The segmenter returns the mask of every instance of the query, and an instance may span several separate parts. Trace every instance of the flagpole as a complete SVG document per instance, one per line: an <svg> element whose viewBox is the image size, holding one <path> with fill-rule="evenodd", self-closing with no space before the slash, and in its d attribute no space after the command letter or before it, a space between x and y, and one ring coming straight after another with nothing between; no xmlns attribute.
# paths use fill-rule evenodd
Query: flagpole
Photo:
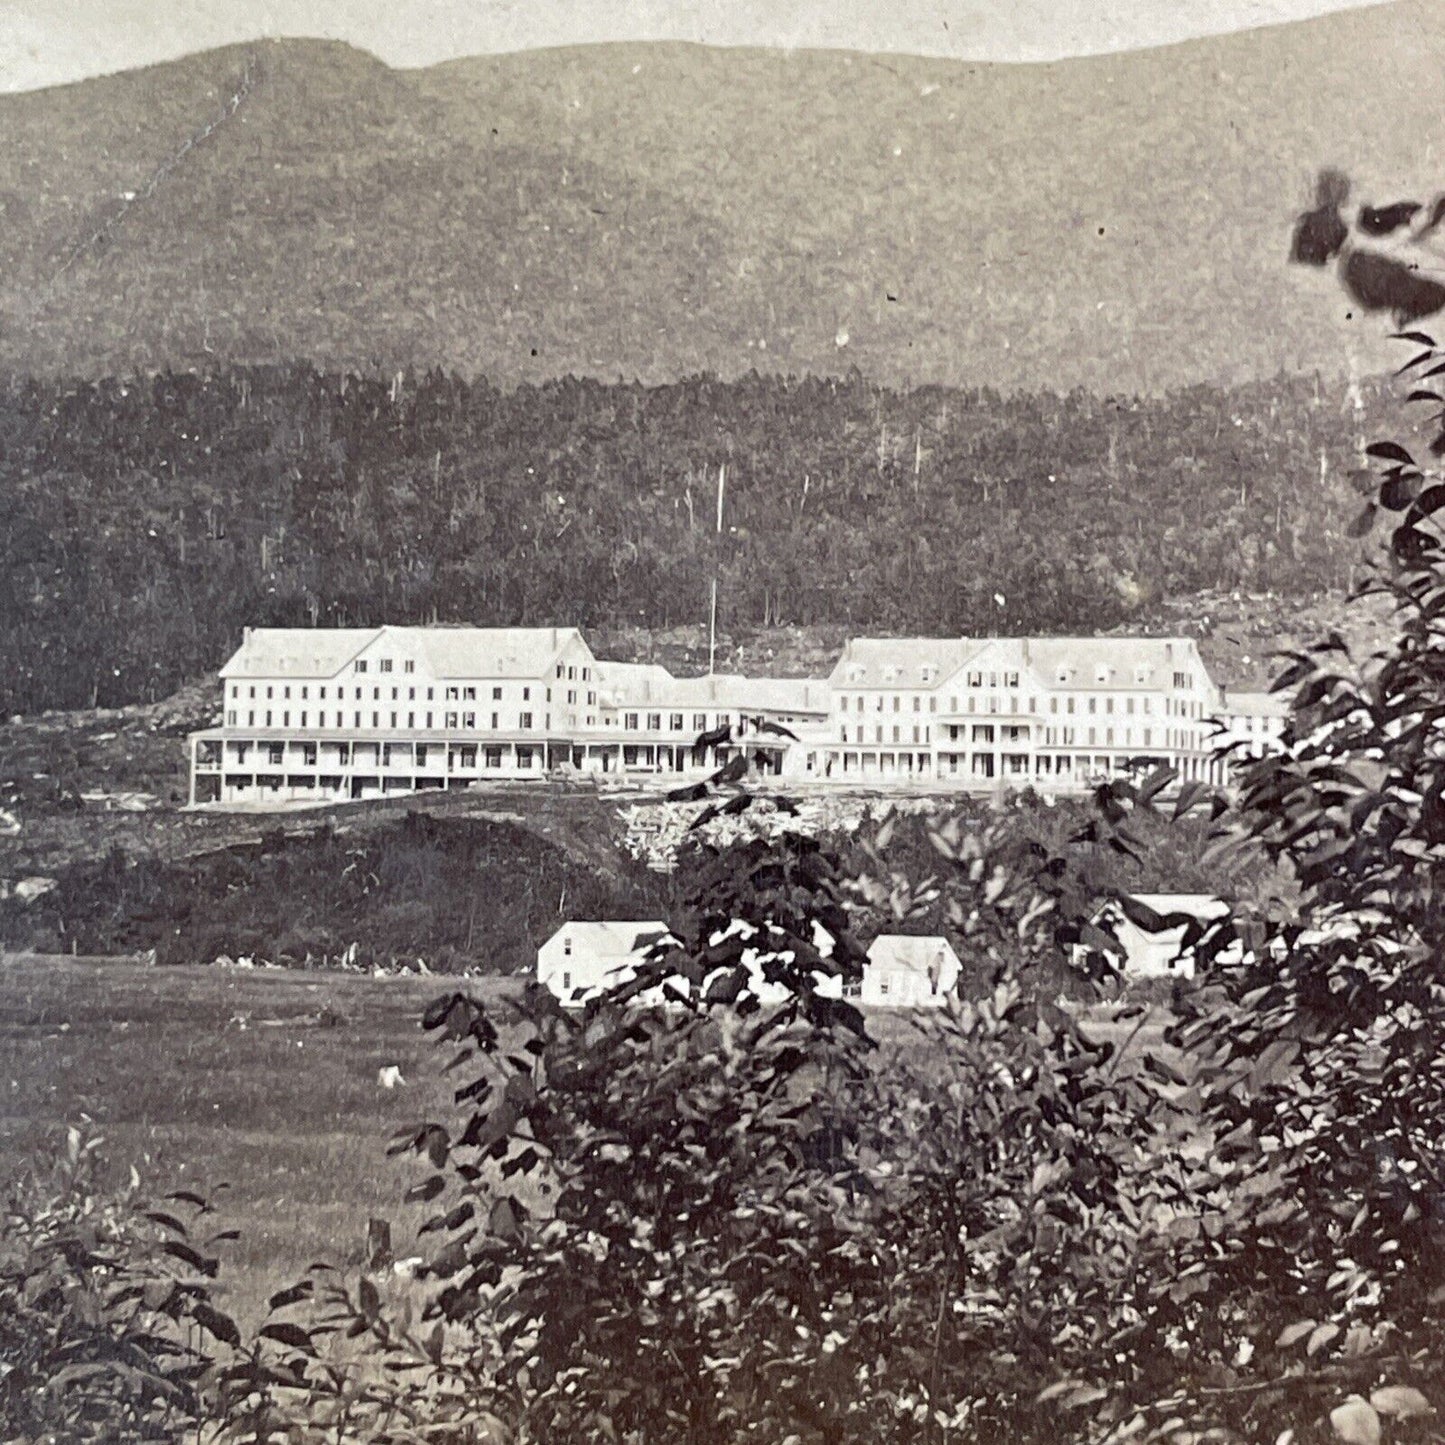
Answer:
<svg viewBox="0 0 1445 1445"><path fill-rule="evenodd" d="M717 604L717 574L719 562L719 548L723 525L723 511L725 476L725 464L720 463L717 496L715 542L714 551L714 573L711 584L708 676L714 675L715 667Z"/></svg>

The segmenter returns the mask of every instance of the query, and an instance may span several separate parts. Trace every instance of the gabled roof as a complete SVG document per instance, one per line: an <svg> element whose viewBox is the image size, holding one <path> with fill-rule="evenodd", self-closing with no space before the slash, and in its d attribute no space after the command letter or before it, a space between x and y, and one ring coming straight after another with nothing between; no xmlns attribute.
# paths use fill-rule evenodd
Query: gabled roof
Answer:
<svg viewBox="0 0 1445 1445"><path fill-rule="evenodd" d="M1114 637L1043 637L1026 639L1026 663L1045 689L1070 688L1131 691L1143 687L1169 687L1173 672L1181 668L1197 672L1196 684L1208 688L1213 686L1192 638ZM1059 680L1064 670L1070 674L1066 680Z"/></svg>
<svg viewBox="0 0 1445 1445"><path fill-rule="evenodd" d="M911 689L929 689L939 685L988 645L988 640L960 638L855 638L848 641L829 678L833 688L873 688L889 686ZM926 681L924 669L930 670Z"/></svg>
<svg viewBox="0 0 1445 1445"><path fill-rule="evenodd" d="M571 936L576 947L582 952L606 956L624 956L638 951L637 942L639 938L667 932L667 924L656 920L605 920L601 921L574 921L564 924L548 939L549 943L563 934Z"/></svg>
<svg viewBox="0 0 1445 1445"><path fill-rule="evenodd" d="M1263 692L1236 692L1231 690L1226 692L1220 704L1220 714L1226 717L1237 716L1283 718L1289 715L1290 707L1288 695Z"/></svg>
<svg viewBox="0 0 1445 1445"><path fill-rule="evenodd" d="M381 629L300 628L294 629L247 629L241 646L220 670L220 677L334 677L380 633Z"/></svg>
<svg viewBox="0 0 1445 1445"><path fill-rule="evenodd" d="M949 941L938 935L921 936L886 934L877 936L866 952L872 964L905 968L924 976L941 955L944 963L959 966L957 955Z"/></svg>
<svg viewBox="0 0 1445 1445"><path fill-rule="evenodd" d="M418 656L434 678L544 678L559 653L581 635L573 628L386 627L363 629L301 628L260 628L247 630L241 647L221 670L221 677L335 677L357 657L384 638L394 641L399 655Z"/></svg>
<svg viewBox="0 0 1445 1445"><path fill-rule="evenodd" d="M1215 896L1206 894L1142 893L1130 895L1156 914L1162 916L1181 914L1204 921L1212 920L1227 915L1231 910L1229 904ZM1101 906L1096 916L1111 911L1123 916L1116 902L1110 900Z"/></svg>
<svg viewBox="0 0 1445 1445"><path fill-rule="evenodd" d="M575 628L435 628L390 628L386 630L416 641L428 660L433 675L439 678L542 678L549 673L558 654L581 636Z"/></svg>
<svg viewBox="0 0 1445 1445"><path fill-rule="evenodd" d="M600 661L598 665L598 688L603 706L653 705L664 706L670 697L670 692L675 680L666 668L658 664L646 664Z"/></svg>
<svg viewBox="0 0 1445 1445"><path fill-rule="evenodd" d="M679 707L717 707L749 713L810 713L825 714L831 710L832 698L828 685L820 679L798 678L750 678L734 675L715 675L674 679Z"/></svg>
<svg viewBox="0 0 1445 1445"><path fill-rule="evenodd" d="M831 694L827 684L819 679L772 678L752 679L730 673L677 678L661 665L599 662L599 685L606 706L673 708L682 711L697 709L722 709L754 713L827 713L831 707Z"/></svg>
<svg viewBox="0 0 1445 1445"><path fill-rule="evenodd" d="M1196 672L1196 682L1206 688L1213 687L1193 639L1127 636L1087 637L969 638L851 638L829 677L832 687L840 689L890 687L911 690L937 689L989 653L1001 654L1029 669L1041 691L1063 687L1128 690L1171 685L1173 671L1181 667ZM1145 681L1137 680L1140 668L1145 669ZM1068 670L1068 679L1060 681L1061 669Z"/></svg>

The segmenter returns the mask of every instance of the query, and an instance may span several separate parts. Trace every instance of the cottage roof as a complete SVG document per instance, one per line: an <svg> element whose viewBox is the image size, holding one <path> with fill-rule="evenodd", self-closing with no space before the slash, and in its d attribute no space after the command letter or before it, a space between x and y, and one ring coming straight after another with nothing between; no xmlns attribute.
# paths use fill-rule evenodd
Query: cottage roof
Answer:
<svg viewBox="0 0 1445 1445"><path fill-rule="evenodd" d="M1180 914L1206 921L1222 917L1231 911L1228 903L1213 895L1182 893L1141 893L1130 895L1154 913L1161 916ZM1112 900L1101 906L1100 913L1115 912L1119 906Z"/></svg>
<svg viewBox="0 0 1445 1445"><path fill-rule="evenodd" d="M571 937L578 952L603 956L620 956L638 952L638 939L667 932L667 924L656 920L584 920L565 923L551 936L548 942L564 934Z"/></svg>
<svg viewBox="0 0 1445 1445"><path fill-rule="evenodd" d="M941 956L944 963L957 967L960 963L948 939L935 935L918 936L886 934L877 936L866 952L872 964L907 969L924 977Z"/></svg>

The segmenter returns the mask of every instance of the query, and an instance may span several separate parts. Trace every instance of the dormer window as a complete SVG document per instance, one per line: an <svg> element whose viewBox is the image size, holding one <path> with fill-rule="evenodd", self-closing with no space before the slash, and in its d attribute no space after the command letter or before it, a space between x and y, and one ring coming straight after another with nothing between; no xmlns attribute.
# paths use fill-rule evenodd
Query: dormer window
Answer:
<svg viewBox="0 0 1445 1445"><path fill-rule="evenodd" d="M1061 684L1068 683L1070 676L1070 670L1066 667L1062 666L1057 669L1056 678L1057 682Z"/></svg>
<svg viewBox="0 0 1445 1445"><path fill-rule="evenodd" d="M937 667L931 664L925 664L920 667L920 675L921 681L925 684L931 684L934 680L937 674Z"/></svg>
<svg viewBox="0 0 1445 1445"><path fill-rule="evenodd" d="M1143 684L1147 683L1149 676L1149 669L1147 665L1141 665L1135 668L1134 679L1137 684Z"/></svg>
<svg viewBox="0 0 1445 1445"><path fill-rule="evenodd" d="M563 940L563 951L565 956L571 956L573 951L572 940L571 936L565 936Z"/></svg>
<svg viewBox="0 0 1445 1445"><path fill-rule="evenodd" d="M1108 682L1110 677L1110 670L1107 665L1100 664L1096 669L1096 682L1100 684L1104 684Z"/></svg>
<svg viewBox="0 0 1445 1445"><path fill-rule="evenodd" d="M883 682L892 682L896 680L898 673L897 667L889 665L883 668L882 676Z"/></svg>

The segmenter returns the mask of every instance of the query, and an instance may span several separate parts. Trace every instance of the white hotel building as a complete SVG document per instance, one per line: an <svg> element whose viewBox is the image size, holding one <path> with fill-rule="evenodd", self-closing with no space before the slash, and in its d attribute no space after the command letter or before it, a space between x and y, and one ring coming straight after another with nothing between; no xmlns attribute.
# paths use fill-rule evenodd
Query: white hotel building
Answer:
<svg viewBox="0 0 1445 1445"><path fill-rule="evenodd" d="M1113 638L979 639L861 639L850 642L828 679L753 679L727 674L679 679L660 666L599 661L576 628L381 627L365 629L248 629L238 652L222 667L222 723L190 737L192 802L271 804L369 798L568 773L676 782L706 774L741 751L757 770L837 786L929 785L984 790L1010 785L1063 793L1118 774L1141 758L1170 762L1188 779L1220 780L1221 766L1213 756L1223 701L1191 639ZM698 748L698 736L725 729L727 736Z"/></svg>

